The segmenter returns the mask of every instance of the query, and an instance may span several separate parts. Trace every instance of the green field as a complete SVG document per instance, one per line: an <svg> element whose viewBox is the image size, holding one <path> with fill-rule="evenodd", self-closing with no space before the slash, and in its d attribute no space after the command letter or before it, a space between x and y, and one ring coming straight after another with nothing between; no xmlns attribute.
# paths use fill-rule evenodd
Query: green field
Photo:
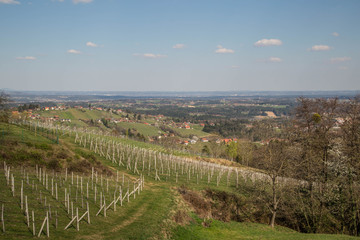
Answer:
<svg viewBox="0 0 360 240"><path fill-rule="evenodd" d="M173 130L178 134L183 137L189 138L191 136L196 136L200 138L209 136L210 134L202 131L200 126L198 125L191 125L192 129L178 128L174 128L173 126L172 130Z"/></svg>
<svg viewBox="0 0 360 240"><path fill-rule="evenodd" d="M68 119L75 120L82 119L86 120L95 119L108 118L112 116L109 112L96 110L70 108L66 110L61 110L57 111L53 110L49 111L43 111L39 112L40 115L46 117L52 117L56 115L61 119Z"/></svg>
<svg viewBox="0 0 360 240"><path fill-rule="evenodd" d="M211 221L210 227L204 227L202 224L203 220L195 216L193 218L193 222L186 226L179 226L175 229L173 238L180 240L198 240L202 239L206 240L231 239L244 239L259 240L263 239L292 240L311 240L315 239L317 240L324 239L322 240L353 239L359 239L359 238L342 235L316 234L309 234L299 233L290 229L278 226L274 229L267 225L254 223L244 222L241 223L237 222L230 222L226 223L215 220Z"/></svg>
<svg viewBox="0 0 360 240"><path fill-rule="evenodd" d="M51 111L42 111L38 112L41 116L46 117L54 117L56 114L61 119L70 119L72 123L67 123L68 125L73 126L86 127L90 128L91 127L81 120L85 120L87 121L92 119L97 120L104 118L120 118L124 116L120 115L116 115L111 113L107 111L100 111L95 109L91 110L87 109L80 109L70 108L70 109L58 111L53 110ZM121 122L116 124L122 128L129 129L135 129L139 133L145 136L153 137L158 136L164 133L160 128L142 123L138 122ZM203 137L209 136L210 134L202 131L202 126L195 124L191 124L192 129L188 129L172 128L177 134L184 138L188 138L192 136ZM151 118L141 120L143 121L152 124L156 121L152 118ZM97 128L105 129L101 123Z"/></svg>
<svg viewBox="0 0 360 240"><path fill-rule="evenodd" d="M145 136L158 136L160 135L159 132L162 133L164 132L160 130L160 129L154 126L147 125L142 123L120 122L122 123L118 123L119 126L126 129L136 129L136 131Z"/></svg>

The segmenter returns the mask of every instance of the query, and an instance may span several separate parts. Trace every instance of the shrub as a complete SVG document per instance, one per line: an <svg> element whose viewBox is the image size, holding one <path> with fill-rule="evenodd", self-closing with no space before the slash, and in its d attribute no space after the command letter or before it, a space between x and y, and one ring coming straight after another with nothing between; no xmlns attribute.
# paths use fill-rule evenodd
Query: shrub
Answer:
<svg viewBox="0 0 360 240"><path fill-rule="evenodd" d="M45 143L41 143L43 144L35 144L35 148L37 149L46 150L52 150L52 147L49 145Z"/></svg>
<svg viewBox="0 0 360 240"><path fill-rule="evenodd" d="M30 142L25 142L25 145L28 147L34 147L34 144Z"/></svg>
<svg viewBox="0 0 360 240"><path fill-rule="evenodd" d="M51 169L56 170L60 170L61 168L61 166L58 160L57 159L53 159L49 161L47 165L48 168Z"/></svg>
<svg viewBox="0 0 360 240"><path fill-rule="evenodd" d="M70 156L63 150L59 152L56 154L56 156L57 158L62 159L66 159Z"/></svg>
<svg viewBox="0 0 360 240"><path fill-rule="evenodd" d="M174 217L174 221L179 224L181 225L185 225L189 223L191 221L191 217L189 216L188 215L184 210L179 210L175 213Z"/></svg>
<svg viewBox="0 0 360 240"><path fill-rule="evenodd" d="M201 195L193 191L188 190L185 186L183 186L179 188L179 191L182 195L184 199L194 207L196 213L202 218L209 217L211 214L211 206L209 202L204 199Z"/></svg>
<svg viewBox="0 0 360 240"><path fill-rule="evenodd" d="M70 162L69 167L69 171L72 172L89 172L91 168L91 164L85 160L79 160L81 161L76 161Z"/></svg>

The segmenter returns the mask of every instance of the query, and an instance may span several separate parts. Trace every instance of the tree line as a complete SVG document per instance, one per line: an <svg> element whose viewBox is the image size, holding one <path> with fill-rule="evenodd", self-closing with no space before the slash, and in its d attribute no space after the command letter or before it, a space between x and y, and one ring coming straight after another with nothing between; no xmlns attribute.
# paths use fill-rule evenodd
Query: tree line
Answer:
<svg viewBox="0 0 360 240"><path fill-rule="evenodd" d="M249 166L264 170L269 177L269 181L258 185L252 193L255 198L267 206L271 226L275 226L276 220L281 224L303 232L314 233L326 232L337 233L344 233L359 236L360 232L360 139L360 95L346 101L335 98L331 99L315 99L299 98L297 108L281 138L277 138L260 147L258 146L254 152L251 147L246 151L252 160L248 162Z"/></svg>

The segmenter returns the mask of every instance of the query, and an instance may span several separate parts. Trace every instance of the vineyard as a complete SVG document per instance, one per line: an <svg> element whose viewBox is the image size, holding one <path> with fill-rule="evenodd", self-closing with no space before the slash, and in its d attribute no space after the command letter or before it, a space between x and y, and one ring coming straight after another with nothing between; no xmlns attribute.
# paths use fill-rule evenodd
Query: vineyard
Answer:
<svg viewBox="0 0 360 240"><path fill-rule="evenodd" d="M46 124L37 122L23 122L20 124L28 129L41 134L45 133L49 138L53 138L56 143L60 137L67 136L75 143L97 154L111 162L112 165L124 170L129 171L133 174L138 176L145 175L158 181L163 181L179 183L191 183L210 186L234 187L238 188L240 181L247 181L249 180L253 182L257 180L266 181L267 176L261 172L246 170L235 167L231 167L209 162L194 160L194 159L167 153L165 149L147 148L128 143L122 138L116 137L105 133L74 128L66 127L59 125Z"/></svg>
<svg viewBox="0 0 360 240"><path fill-rule="evenodd" d="M91 224L91 218L100 217L106 217L109 211L117 212L117 208L122 207L131 200L135 200L136 196L140 194L144 186L144 181L142 177L138 179L130 179L123 174L122 176L117 175L116 179L103 177L93 170L91 176L81 176L77 175L72 172L68 174L66 169L65 173L49 173L44 169L36 167L36 169L11 169L4 161L3 176L1 179L1 186L5 185L9 188L2 188L1 197L7 199L12 196L13 200L2 205L2 229L4 233L15 233L25 236L30 231L32 235L40 237L43 234L49 237L51 232L56 232L74 227L78 232L81 226L86 228L83 223ZM25 221L24 225L18 224Z"/></svg>
<svg viewBox="0 0 360 240"><path fill-rule="evenodd" d="M68 138L76 144L93 152L103 157L114 170L114 174L110 176L104 176L92 168L90 174L69 172L67 168L61 172L49 171L36 165L35 168L20 167L12 168L4 161L1 182L3 187L1 192L3 232L7 235L25 236L65 236L74 231L82 231L101 219L122 209L131 201L136 201L136 196L140 194L145 186L145 177L155 181L172 183L177 185L186 184L194 184L202 187L207 186L222 188L237 188L244 181L252 181L265 177L261 173L245 171L240 169L169 154L157 149L147 149L127 143L122 139L98 132L88 132L84 129L79 129L32 122L15 123L35 135L44 136L55 143L59 143L59 138Z"/></svg>
<svg viewBox="0 0 360 240"><path fill-rule="evenodd" d="M60 145L65 141L100 156L102 160L111 170L111 174L105 174L93 167L86 172L73 172L67 168L57 171L47 169L41 166L11 166L11 163L3 162L0 179L1 227L3 232L0 238L13 239L44 238L48 237L61 239L69 237L84 239L80 236L93 236L100 235L105 238L136 239L147 239L155 234L159 238L166 238L169 225L166 219L174 215L174 210L169 211L171 205L178 201L174 195L173 187L180 186L191 186L195 189L201 189L210 188L229 191L260 181L269 181L268 176L260 172L203 161L194 160L193 158L172 154L161 148L138 145L126 139L113 136L104 133L42 123L28 122L20 122L13 125L33 136L42 137L47 139L56 145ZM179 230L173 236L179 239L188 239L188 235ZM288 183L292 180L283 178L281 182ZM144 224L149 227L144 229Z"/></svg>

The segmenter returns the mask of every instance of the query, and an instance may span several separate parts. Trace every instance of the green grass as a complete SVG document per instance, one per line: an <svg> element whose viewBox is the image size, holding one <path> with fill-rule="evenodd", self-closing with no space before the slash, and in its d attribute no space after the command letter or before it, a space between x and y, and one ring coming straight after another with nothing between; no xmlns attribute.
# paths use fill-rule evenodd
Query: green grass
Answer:
<svg viewBox="0 0 360 240"><path fill-rule="evenodd" d="M41 144L48 143L46 144L50 144L54 143L50 139L43 137L38 134L35 136L34 132L28 130L17 126L0 122L0 141L12 141L21 142L23 143L28 142Z"/></svg>
<svg viewBox="0 0 360 240"><path fill-rule="evenodd" d="M148 239L155 236L161 236L162 229L164 220L168 218L168 211L174 203L171 195L170 190L167 186L145 186L145 190L134 199L131 195L130 202L125 201L122 208L118 203L116 213L112 207L108 209L106 218L102 214L95 216L99 208L99 196L96 204L94 201L94 192L90 190L89 203L90 207L91 223L90 225L84 221L80 221L80 230L78 233L73 226L66 230L64 228L71 218L62 202L64 198L64 188L59 188L58 194L59 196L59 202L51 195L51 191L46 189L36 178L33 172L30 172L30 185L24 184L24 195L28 196L28 200L29 210L35 212L36 234L38 232L44 218L44 213L48 208L44 206L44 198L47 197L47 207L50 203L52 211L52 218L50 221L50 235L51 239L63 239L67 238L78 239ZM0 234L0 239L27 239L32 238L31 228L29 229L26 224L26 219L20 207L20 192L19 194L21 176L20 171L12 169L15 179L15 197L13 197L9 186L6 186L6 181L3 170L0 173L0 203L4 203L5 207L5 217L6 234ZM80 197L76 200L74 194L76 191L76 180L71 188L74 207L78 207L80 215L85 212L85 208L81 204ZM109 188L109 192L106 192L105 181L103 189L109 205L112 193L115 189L114 181ZM58 227L55 229L55 209L58 213ZM71 181L69 175L65 186L69 186ZM100 183L98 183L96 188L101 189ZM36 188L31 187L34 180ZM39 200L40 192L41 191L42 200ZM88 179L84 178L84 184ZM126 180L124 188L126 190Z"/></svg>
<svg viewBox="0 0 360 240"><path fill-rule="evenodd" d="M202 224L203 220L193 215L193 222L185 226L178 226L174 232L173 239L180 240L200 240L243 239L251 239L258 240L262 239L297 240L308 240L317 239L321 240L352 239L359 239L359 238L342 235L318 234L309 234L299 233L290 229L278 226L273 229L268 225L244 222L243 223L235 222L230 222L226 223L215 220L211 221L210 227L204 227Z"/></svg>
<svg viewBox="0 0 360 240"><path fill-rule="evenodd" d="M56 115L58 115L60 119L67 119L76 120L80 119L87 120L94 119L109 118L113 116L115 117L118 115L111 115L109 112L105 111L94 110L84 109L80 109L70 108L66 110L57 111L53 110L49 111L40 111L36 113L39 113L41 116L46 117L52 117Z"/></svg>
<svg viewBox="0 0 360 240"><path fill-rule="evenodd" d="M119 125L119 126L126 129L130 128L131 129L136 129L136 131L145 136L158 136L160 131L160 133L164 133L159 128L141 123L122 122L117 124Z"/></svg>
<svg viewBox="0 0 360 240"><path fill-rule="evenodd" d="M197 127L192 129L178 128L172 128L173 130L181 136L184 137L191 137L189 136L194 135L201 138L204 137L211 135L211 134L204 132Z"/></svg>

